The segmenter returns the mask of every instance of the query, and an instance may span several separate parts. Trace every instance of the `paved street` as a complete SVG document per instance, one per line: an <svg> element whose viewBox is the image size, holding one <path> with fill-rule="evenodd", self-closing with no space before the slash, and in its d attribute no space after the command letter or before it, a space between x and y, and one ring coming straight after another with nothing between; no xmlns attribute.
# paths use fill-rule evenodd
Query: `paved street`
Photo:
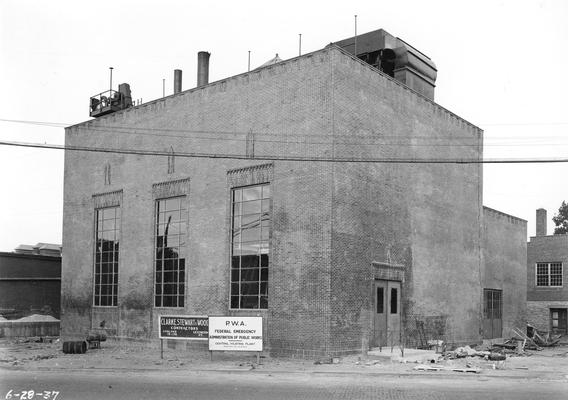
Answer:
<svg viewBox="0 0 568 400"><path fill-rule="evenodd" d="M59 391L58 399L229 399L233 400L244 399L386 399L458 399L462 400L473 399L565 399L568 392L568 383L557 381L529 381L517 379L499 379L476 376L460 378L429 376L409 376L401 377L365 376L338 374L234 372L160 371L119 372L115 371L22 371L1 369L0 374L0 399L6 399L9 392L17 400L28 397L18 395L33 390L35 399L45 398L46 391ZM49 399L55 399L52 392Z"/></svg>

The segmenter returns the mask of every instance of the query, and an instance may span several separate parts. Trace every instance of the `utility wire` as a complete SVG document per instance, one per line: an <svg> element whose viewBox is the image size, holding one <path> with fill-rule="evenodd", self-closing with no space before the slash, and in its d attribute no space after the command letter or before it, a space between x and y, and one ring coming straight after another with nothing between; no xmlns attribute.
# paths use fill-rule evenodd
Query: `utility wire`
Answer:
<svg viewBox="0 0 568 400"><path fill-rule="evenodd" d="M387 136L378 134L370 137L369 134L353 134L344 135L342 142L336 137L334 142L330 141L296 140L279 140L255 138L255 142L260 143L311 145L373 146L386 146L397 147L410 145L409 140L405 141L403 139L412 139L412 147L479 147L479 139L474 137L454 136L446 137L418 136ZM250 132L206 131L199 131L153 128L143 128L119 126L95 127L91 126L77 128L104 133L117 133L129 135L136 135L165 138L173 138L187 140L227 141L238 142L246 142L246 135ZM485 138L484 147L537 146L566 146L568 143L533 143L487 143L491 138ZM293 134L285 133L275 134L254 132L260 135L284 137L301 137L307 139L317 136L332 139L330 135L322 134ZM416 141L444 141L449 140L474 141L474 143L416 143ZM527 141L544 139L540 137L530 138L508 138L492 138L496 140L514 139ZM218 137L187 135L193 133L212 134ZM362 137L356 142L346 140L358 137ZM400 141L386 141L387 138L396 138ZM180 132L183 134L170 134L165 132ZM237 134L244 137L235 137Z"/></svg>
<svg viewBox="0 0 568 400"><path fill-rule="evenodd" d="M568 158L515 159L437 159L433 158L429 159L377 158L330 157L312 157L290 156L266 155L256 155L252 157L242 154L226 154L204 153L182 152L174 152L175 157L219 159L229 159L252 160L275 161L318 162L353 163L381 163L404 164L519 164L542 163L568 163ZM165 151L126 149L100 148L91 147L19 142L0 141L0 145L34 148L53 149L73 151L109 153L155 156L172 156L171 151Z"/></svg>
<svg viewBox="0 0 568 400"><path fill-rule="evenodd" d="M48 126L57 127L64 127L72 125L70 124L60 123L56 122L36 121L25 120L3 119L0 118L1 123L2 122L7 122L18 123L34 125Z"/></svg>
<svg viewBox="0 0 568 400"><path fill-rule="evenodd" d="M479 139L470 137L448 137L450 138L419 136L388 136L378 135L370 138L368 134L364 135L364 142L359 139L357 142L351 141L345 141L355 136L351 134L345 135L340 141L336 136L334 141L331 135L313 135L308 133L304 135L290 134L279 134L278 137L303 137L307 139L313 136L319 136L331 139L330 141L290 140L269 140L255 137L255 143L269 143L311 145L333 145L356 146L395 146L438 147L479 147ZM89 127L88 130L109 133L117 133L147 136L165 138L177 138L187 140L200 140L246 142L246 136L250 132L221 132L221 134L232 135L241 135L244 137L210 137L179 135L163 133L158 134L145 132L140 132L136 127L131 131L123 127L119 128L109 128ZM567 146L567 143L487 143L488 138L485 138L484 147L536 146ZM474 143L422 143L410 142L410 139L425 140L443 141L449 139L460 139L463 141L474 141ZM385 141L384 138L388 138L409 139L405 141ZM531 139L529 138L519 138L519 140L540 140L540 138ZM205 132L193 131L196 133L215 133L213 132ZM152 129L155 131L162 131L159 129ZM254 132L256 136L262 134Z"/></svg>
<svg viewBox="0 0 568 400"><path fill-rule="evenodd" d="M188 134L197 134L226 135L241 135L246 136L250 131L220 131L192 130L164 128L137 127L114 125L97 127L91 126L79 126L74 127L78 129L91 130L110 133L115 132L127 133L132 132L138 134L151 135L165 137L209 139L204 137L194 136L187 137ZM474 141L476 147L479 138L472 135L464 136L455 135L442 137L437 137L430 135L385 135L378 132L368 132L362 133L353 132L345 135L345 139L360 138L367 140L402 139L406 139L432 141ZM279 138L285 137L314 138L314 137L331 138L330 134L315 133L309 132L303 133L269 132L255 131L256 136L265 137L275 136ZM485 140L529 140L532 138L518 137L494 137L486 136ZM283 141L257 139L255 141L274 142L278 143ZM298 141L295 143L303 143L326 144L328 143L314 142ZM548 137L534 136L534 139L540 140ZM551 138L564 138L564 136L557 136ZM285 144L293 141L284 141ZM151 132L159 132L159 134L155 134ZM385 126L385 130L390 129Z"/></svg>
<svg viewBox="0 0 568 400"><path fill-rule="evenodd" d="M568 125L568 122L522 122L518 123L506 122L501 123L479 123L478 126L557 126ZM0 121L5 122L10 122L27 124L40 125L44 125L62 127L67 127L75 125L72 123L52 122L44 121L22 120L0 118Z"/></svg>
<svg viewBox="0 0 568 400"><path fill-rule="evenodd" d="M153 135L151 132L161 132L155 136L189 139L245 140L247 139L233 139L211 138L195 136L188 137L187 134L236 135L241 135L245 136L250 132L246 131L216 131L161 128L138 127L119 125L109 125L100 127L76 125L76 129L94 130L104 132L118 132L127 134L130 132L138 134ZM354 133L347 134L346 138L360 137L367 140L404 139L441 141L466 140L472 140L477 142L478 138L470 136L457 136L435 137L431 135L415 135L411 136L397 135L383 135L379 133L370 138L368 133ZM310 132L298 134L279 132L261 132L257 131L256 134L262 136L294 137L307 138L319 137L330 138L330 135L314 133ZM20 123L43 126L58 127L67 127L72 124L54 122L4 119L0 118L0 122L7 122ZM566 136L539 136L529 137L507 137L509 136L496 137L486 136L484 141L491 140L527 140L562 139ZM557 122L553 123L520 123L484 124L487 126L527 126L550 125L568 125L568 122ZM331 144L331 142L315 142L297 141L296 143L307 144ZM255 139L258 141L279 143L295 143L290 141L282 141ZM165 132L179 133L178 135L163 133ZM494 145L499 146L499 144L492 144L484 143L487 145ZM399 143L391 143L395 146ZM386 144L383 141L379 144Z"/></svg>
<svg viewBox="0 0 568 400"><path fill-rule="evenodd" d="M484 123L478 124L481 126L557 126L568 125L568 122L534 122L532 123Z"/></svg>

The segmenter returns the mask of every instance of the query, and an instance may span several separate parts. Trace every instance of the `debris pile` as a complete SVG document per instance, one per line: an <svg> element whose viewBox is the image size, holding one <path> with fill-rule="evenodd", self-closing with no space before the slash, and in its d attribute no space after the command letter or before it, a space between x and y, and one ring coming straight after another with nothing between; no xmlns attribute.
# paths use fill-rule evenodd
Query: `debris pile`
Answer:
<svg viewBox="0 0 568 400"><path fill-rule="evenodd" d="M537 346L544 347L549 347L557 345L560 342L562 335L558 334L559 335L552 335L551 332L540 332L530 324L527 324L527 335Z"/></svg>
<svg viewBox="0 0 568 400"><path fill-rule="evenodd" d="M513 337L501 343L494 343L475 347L465 346L459 347L449 351L443 351L441 356L434 359L430 360L430 364L422 364L414 367L414 370L425 371L452 371L480 373L482 369L486 368L493 369L501 369L505 367L505 363L508 357L523 356L532 356L531 351L541 351L543 348L557 345L561 339L561 335L553 335L549 332L545 332L539 331L528 323L526 333L521 328L512 328ZM435 345L436 349L440 348L439 343L428 344Z"/></svg>

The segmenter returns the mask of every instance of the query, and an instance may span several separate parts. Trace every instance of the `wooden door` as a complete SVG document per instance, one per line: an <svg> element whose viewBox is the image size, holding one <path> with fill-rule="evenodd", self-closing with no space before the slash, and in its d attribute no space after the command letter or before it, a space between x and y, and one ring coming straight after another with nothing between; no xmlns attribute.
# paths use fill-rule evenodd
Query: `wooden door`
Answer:
<svg viewBox="0 0 568 400"><path fill-rule="evenodd" d="M502 337L502 291L494 289L484 289L483 328L483 339L490 339Z"/></svg>
<svg viewBox="0 0 568 400"><path fill-rule="evenodd" d="M397 281L388 281L388 300L389 306L387 322L388 336L387 345L397 345L400 343L401 325L400 305L401 303L401 284Z"/></svg>
<svg viewBox="0 0 568 400"><path fill-rule="evenodd" d="M373 333L370 346L375 347L398 345L400 341L401 317L400 319L401 289L401 285L399 281L376 280L374 283L374 299L373 322Z"/></svg>

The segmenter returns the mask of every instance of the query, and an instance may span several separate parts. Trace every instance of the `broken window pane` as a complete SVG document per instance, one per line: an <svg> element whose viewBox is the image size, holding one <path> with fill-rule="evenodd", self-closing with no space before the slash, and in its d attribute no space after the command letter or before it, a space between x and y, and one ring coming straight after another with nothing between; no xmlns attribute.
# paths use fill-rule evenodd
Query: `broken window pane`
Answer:
<svg viewBox="0 0 568 400"><path fill-rule="evenodd" d="M187 206L186 196L182 196L156 200L156 216L155 265L156 277L155 281L156 307L183 307L185 292L185 258L181 255L185 253L185 240L187 233L187 224L186 220Z"/></svg>
<svg viewBox="0 0 568 400"><path fill-rule="evenodd" d="M270 222L269 205L270 185L265 184L233 189L232 194L231 216L232 224L231 247L232 251L231 258L231 308L267 308L267 289L269 252L268 245Z"/></svg>

